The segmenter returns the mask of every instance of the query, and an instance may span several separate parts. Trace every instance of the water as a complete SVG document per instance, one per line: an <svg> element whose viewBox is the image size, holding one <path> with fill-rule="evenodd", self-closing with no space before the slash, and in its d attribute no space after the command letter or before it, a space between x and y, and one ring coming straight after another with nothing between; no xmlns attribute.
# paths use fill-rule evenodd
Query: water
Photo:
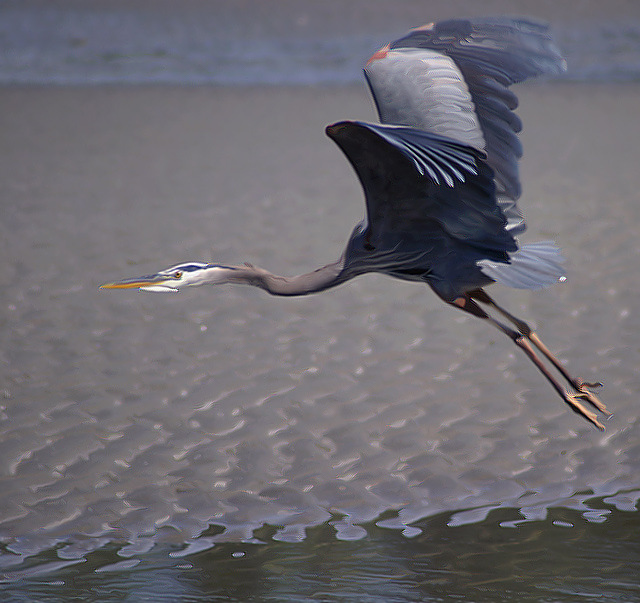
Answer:
<svg viewBox="0 0 640 603"><path fill-rule="evenodd" d="M638 81L640 74L640 10L623 2L610 2L605 9L558 7L554 2L524 3L519 11L508 1L484 6L463 1L454 9L450 3L433 3L426 11L422 2L405 2L401 11L383 3L327 1L320 7L305 2L293 3L282 1L263 3L187 0L178 4L164 1L87 3L70 0L55 3L31 0L15 2L6 1L0 9L0 36L4 51L0 55L0 83L101 84L107 83L240 84L306 84L359 82L362 64L385 41L403 35L408 28L427 21L458 16L519 13L553 21L555 36L571 67L564 80Z"/></svg>
<svg viewBox="0 0 640 603"><path fill-rule="evenodd" d="M186 557L167 547L157 547L137 562L108 547L86 558L61 560L51 557L43 559L39 573L26 578L28 570L14 572L11 590L5 588L3 601L132 601L297 601L433 602L454 600L487 601L637 601L637 574L640 570L639 531L632 514L613 512L605 524L587 524L578 514L555 508L547 520L525 525L516 530L498 527L499 522L513 520L517 514L507 511L495 512L482 522L451 529L446 513L420 523L424 535L408 539L395 532L368 526L369 538L353 542L337 542L328 526L309 530L306 540L292 545L268 541L273 529L261 530L265 542L224 544Z"/></svg>
<svg viewBox="0 0 640 603"><path fill-rule="evenodd" d="M0 563L6 600L324 600L393 601L438 600L637 601L639 502L640 490L638 420L638 247L637 83L558 83L519 88L524 124L523 205L530 228L525 240L557 239L568 260L568 282L542 292L492 291L505 306L535 323L541 336L580 377L605 381L602 397L615 414L602 435L568 410L508 340L485 325L455 313L420 286L371 275L316 297L277 300L251 288L202 289L167 295L98 291L100 282L150 272L183 260L251 261L289 275L335 259L363 209L359 187L343 156L322 135L324 124L344 118L374 118L364 86L338 86L6 86L0 90L0 199L0 380L2 395L0 423Z"/></svg>

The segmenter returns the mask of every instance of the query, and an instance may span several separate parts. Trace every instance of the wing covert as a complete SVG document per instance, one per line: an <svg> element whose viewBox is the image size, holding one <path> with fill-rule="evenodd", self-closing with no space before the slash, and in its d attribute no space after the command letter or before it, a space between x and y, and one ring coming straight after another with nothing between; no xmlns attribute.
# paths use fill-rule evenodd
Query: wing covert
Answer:
<svg viewBox="0 0 640 603"><path fill-rule="evenodd" d="M514 239L506 229L506 219L495 200L495 188L492 169L481 160L482 152L435 134L403 126L376 125L360 122L345 121L327 127L327 135L338 144L356 171L365 193L369 229L374 243L391 236L419 239L437 223L448 235L469 244L500 252L513 251L517 248Z"/></svg>

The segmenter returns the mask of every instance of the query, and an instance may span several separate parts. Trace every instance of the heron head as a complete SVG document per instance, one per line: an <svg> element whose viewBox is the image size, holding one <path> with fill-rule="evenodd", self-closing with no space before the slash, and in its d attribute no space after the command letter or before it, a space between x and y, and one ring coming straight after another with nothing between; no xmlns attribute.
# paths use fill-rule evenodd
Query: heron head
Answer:
<svg viewBox="0 0 640 603"><path fill-rule="evenodd" d="M176 265L152 275L127 279L101 285L100 288L107 289L125 289L136 288L143 291L162 292L175 292L182 288L189 286L197 286L207 284L221 284L229 282L236 268L232 267L198 262L191 262Z"/></svg>

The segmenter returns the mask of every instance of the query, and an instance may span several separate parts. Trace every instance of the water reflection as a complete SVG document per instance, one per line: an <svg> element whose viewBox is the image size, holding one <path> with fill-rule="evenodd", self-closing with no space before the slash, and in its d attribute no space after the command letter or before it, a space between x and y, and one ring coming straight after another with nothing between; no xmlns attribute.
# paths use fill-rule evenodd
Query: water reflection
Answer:
<svg viewBox="0 0 640 603"><path fill-rule="evenodd" d="M545 520L517 525L521 515L514 509L495 510L482 522L451 528L451 514L442 514L418 523L421 534L414 538L403 537L399 532L367 525L368 537L358 541L338 541L330 524L308 530L306 540L295 544L273 541L274 529L266 527L258 531L253 543L224 543L206 551L182 557L177 549L161 547L126 560L112 546L92 553L65 568L49 554L43 554L28 567L4 576L12 582L5 586L3 601L69 601L80 595L100 601L329 601L404 602L460 599L478 601L590 601L637 601L640 596L640 513L619 511L600 499L589 502L610 514L604 523L587 522L579 513L567 509L553 508Z"/></svg>

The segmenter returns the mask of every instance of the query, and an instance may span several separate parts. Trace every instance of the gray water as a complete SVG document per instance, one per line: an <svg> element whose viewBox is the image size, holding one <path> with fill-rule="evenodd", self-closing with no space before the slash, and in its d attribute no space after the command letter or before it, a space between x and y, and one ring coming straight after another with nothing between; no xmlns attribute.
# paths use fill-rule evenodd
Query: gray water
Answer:
<svg viewBox="0 0 640 603"><path fill-rule="evenodd" d="M106 602L134 601L292 601L363 602L368 603L466 601L487 602L580 601L633 602L638 600L637 576L640 569L638 522L631 513L614 513L604 524L585 524L577 513L555 509L547 520L524 525L516 530L499 527L499 522L514 520L516 512L496 511L484 522L451 528L446 514L420 523L424 534L409 540L398 533L368 526L368 538L350 542L337 541L329 527L312 528L303 542L285 545L267 540L274 530L266 529L261 533L265 543L226 543L184 558L177 549L158 547L139 559L123 558L108 547L83 559L63 561L49 559L49 573L36 574L25 583L23 572L5 593L7 601L96 601Z"/></svg>
<svg viewBox="0 0 640 603"><path fill-rule="evenodd" d="M97 2L70 0L5 0L0 7L0 83L98 84L121 83L213 84L217 85L359 83L362 65L379 46L404 34L408 28L433 20L473 15L521 14L551 21L555 37L572 69L562 78L578 81L637 81L640 77L640 10L630 2L614 1L600 7L595 3L537 1L431 2L428 7L418 1L405 1L400 8L389 2L328 0L321 3L285 1L255 2L244 0L152 0Z"/></svg>
<svg viewBox="0 0 640 603"><path fill-rule="evenodd" d="M581 378L605 382L601 395L614 414L603 434L569 411L512 343L490 327L447 308L424 287L377 276L366 276L333 291L303 299L276 299L250 288L193 289L174 295L98 291L101 282L148 273L184 260L248 261L291 275L334 260L364 209L357 181L339 151L322 136L324 124L344 118L374 118L364 86L6 86L0 89L0 321L0 484L0 563L7 601L100 600L315 600L392 601L441 600L638 601L640 442L638 435L638 240L640 174L637 159L639 89L636 83L580 83L522 86L524 208L529 226L525 240L556 239L567 258L568 281L542 292L517 292L498 287L491 293L515 313L533 322L544 339Z"/></svg>

